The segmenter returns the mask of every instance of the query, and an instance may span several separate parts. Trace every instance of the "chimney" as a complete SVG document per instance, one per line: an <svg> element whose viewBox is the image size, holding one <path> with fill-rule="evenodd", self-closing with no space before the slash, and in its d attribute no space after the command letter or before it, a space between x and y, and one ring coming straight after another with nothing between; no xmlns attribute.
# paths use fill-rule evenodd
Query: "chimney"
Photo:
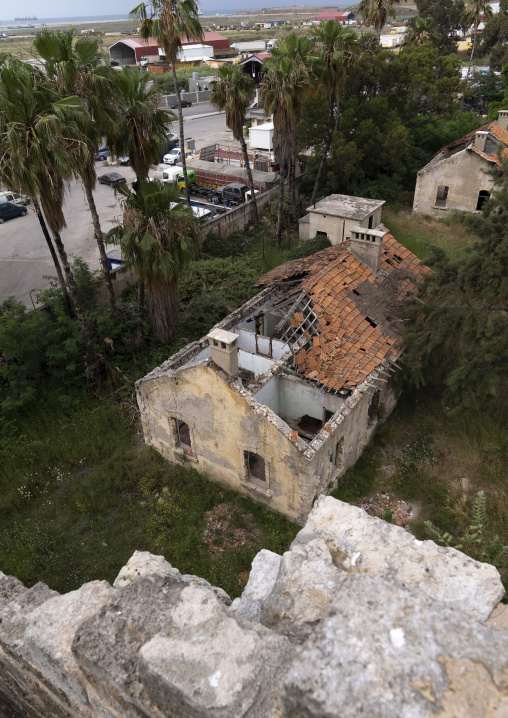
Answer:
<svg viewBox="0 0 508 718"><path fill-rule="evenodd" d="M499 110L498 115L497 123L503 130L508 131L508 110Z"/></svg>
<svg viewBox="0 0 508 718"><path fill-rule="evenodd" d="M486 142L489 135L489 131L480 131L476 131L474 144L476 148L482 152L485 152Z"/></svg>
<svg viewBox="0 0 508 718"><path fill-rule="evenodd" d="M214 362L229 375L234 378L239 372L238 360L238 338L237 334L221 329L212 329L207 336L211 349L211 357Z"/></svg>
<svg viewBox="0 0 508 718"><path fill-rule="evenodd" d="M387 229L369 229L358 226L351 229L351 240L350 249L353 255L372 271L376 276L379 270L383 244L383 238L387 233Z"/></svg>

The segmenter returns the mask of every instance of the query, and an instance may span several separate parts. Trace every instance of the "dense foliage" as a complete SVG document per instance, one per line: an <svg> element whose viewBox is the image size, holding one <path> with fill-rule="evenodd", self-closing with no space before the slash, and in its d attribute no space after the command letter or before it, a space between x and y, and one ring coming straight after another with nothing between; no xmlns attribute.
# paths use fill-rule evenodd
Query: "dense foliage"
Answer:
<svg viewBox="0 0 508 718"><path fill-rule="evenodd" d="M436 251L427 263L434 269L421 288L419 299L408 311L409 324L404 334L403 341L407 348L404 361L416 383L430 383L444 390L445 401L452 405L467 408L476 407L484 401L504 394L507 377L508 333L508 279L506 271L508 264L508 167L505 163L495 174L497 186L481 215L464 213L461 220L474 230L481 239L456 259L450 259L441 251Z"/></svg>
<svg viewBox="0 0 508 718"><path fill-rule="evenodd" d="M320 194L325 195L332 191L395 200L402 190L413 190L417 172L450 137L456 138L462 130L469 131L478 125L477 116L457 114L456 100L459 84L459 61L455 55L443 55L431 44L405 47L398 55L384 49L374 53L364 52L345 82L341 97L337 129L332 138L331 155L326 164L325 179ZM309 159L309 175L305 186L309 187L320 161L319 146L323 144L327 129L328 108L323 91L319 90L307 103L304 116L299 126L299 143L302 148L313 147L319 151Z"/></svg>

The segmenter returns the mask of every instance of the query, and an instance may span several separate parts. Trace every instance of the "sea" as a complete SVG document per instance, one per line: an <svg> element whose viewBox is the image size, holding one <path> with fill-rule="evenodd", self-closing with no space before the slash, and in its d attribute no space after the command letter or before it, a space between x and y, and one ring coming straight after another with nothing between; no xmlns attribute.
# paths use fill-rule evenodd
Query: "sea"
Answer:
<svg viewBox="0 0 508 718"><path fill-rule="evenodd" d="M224 0L218 3L204 0L200 5L203 11L203 16L206 17L233 13L247 9L246 6L254 12L264 9L269 10L271 5L272 7L293 6L294 4L292 0L272 0L271 4L268 0L250 0L242 5L236 0ZM25 25L29 23L35 27L39 27L44 25L63 24L75 24L81 22L99 22L125 20L129 19L129 14L121 14L118 15L62 17L42 18L38 18L32 21L21 21L19 25ZM306 0L305 6L323 6L323 0ZM18 25L13 18L9 19L0 19L0 25ZM303 7L301 5L296 5L296 10Z"/></svg>

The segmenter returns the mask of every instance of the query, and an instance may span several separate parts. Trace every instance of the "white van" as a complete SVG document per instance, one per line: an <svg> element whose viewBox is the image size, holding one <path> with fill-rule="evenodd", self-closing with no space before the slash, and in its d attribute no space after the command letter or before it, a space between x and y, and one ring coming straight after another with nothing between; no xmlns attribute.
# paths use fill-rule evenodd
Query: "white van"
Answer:
<svg viewBox="0 0 508 718"><path fill-rule="evenodd" d="M162 180L163 184L170 182L176 182L179 174L183 172L182 166L175 166L171 167L166 165L162 173Z"/></svg>
<svg viewBox="0 0 508 718"><path fill-rule="evenodd" d="M15 204L23 205L27 205L29 202L28 198L26 198L19 194L15 192L9 191L0 191L0 201L1 203L5 202L9 202Z"/></svg>
<svg viewBox="0 0 508 718"><path fill-rule="evenodd" d="M245 202L248 202L252 200L252 192L253 191L249 190L245 193ZM256 199L260 192L261 191L256 190L254 190L254 196L256 196Z"/></svg>

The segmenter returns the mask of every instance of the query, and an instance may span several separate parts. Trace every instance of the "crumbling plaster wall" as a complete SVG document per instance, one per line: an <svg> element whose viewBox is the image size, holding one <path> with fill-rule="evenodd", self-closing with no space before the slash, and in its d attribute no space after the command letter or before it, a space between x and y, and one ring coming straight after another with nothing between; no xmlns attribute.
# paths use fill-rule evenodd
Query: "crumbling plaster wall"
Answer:
<svg viewBox="0 0 508 718"><path fill-rule="evenodd" d="M493 180L488 173L488 169L493 165L472 151L463 150L445 159L436 158L418 172L413 207L413 211L444 217L453 210L476 211L479 191L484 190L491 191L493 184ZM449 186L448 199L446 207L435 207L437 189L439 185Z"/></svg>
<svg viewBox="0 0 508 718"><path fill-rule="evenodd" d="M291 433L282 420L267 408L261 406L240 388L241 384L237 381L237 389L230 386L231 379L206 362L171 373L167 373L138 385L138 402L140 407L145 440L171 461L183 462L205 472L208 476L268 505L294 519L300 518L300 497L309 467L303 459L303 454L291 440ZM252 451L265 458L267 479L265 489L246 480L243 451ZM177 447L175 434L171 424L171 417L178 417L190 426L193 452L190 457Z"/></svg>

